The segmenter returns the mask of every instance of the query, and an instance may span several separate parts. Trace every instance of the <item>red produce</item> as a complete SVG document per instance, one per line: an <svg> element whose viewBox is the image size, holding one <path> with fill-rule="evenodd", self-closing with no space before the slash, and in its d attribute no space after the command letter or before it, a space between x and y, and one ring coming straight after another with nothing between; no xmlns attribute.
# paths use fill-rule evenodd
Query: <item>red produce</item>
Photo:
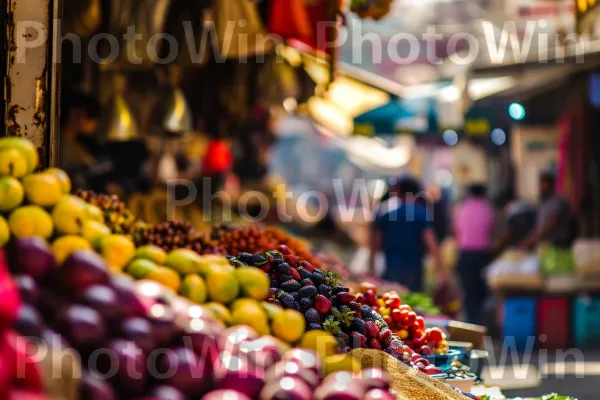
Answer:
<svg viewBox="0 0 600 400"><path fill-rule="evenodd" d="M80 297L80 300L100 313L105 319L110 320L118 318L122 315L121 306L118 295L114 289L104 285L95 285L84 289Z"/></svg>
<svg viewBox="0 0 600 400"><path fill-rule="evenodd" d="M300 379L314 390L319 384L319 378L313 370L302 368L300 364L296 361L281 361L267 370L265 380L268 383L280 380L284 377L295 377Z"/></svg>
<svg viewBox="0 0 600 400"><path fill-rule="evenodd" d="M385 390L377 389L372 389L374 390L369 390L365 395L364 400L395 400L395 398L389 391Z"/></svg>
<svg viewBox="0 0 600 400"><path fill-rule="evenodd" d="M300 379L287 376L289 377L284 377L277 381L272 381L264 387L260 394L260 400L312 400L312 390L307 384Z"/></svg>
<svg viewBox="0 0 600 400"><path fill-rule="evenodd" d="M37 281L40 281L45 278L49 271L56 268L56 263L53 255L46 241L39 237L24 238L16 239L10 243L6 248L6 255L9 268L15 272L29 275Z"/></svg>
<svg viewBox="0 0 600 400"><path fill-rule="evenodd" d="M186 400L186 396L178 390L172 387L168 386L160 386L153 389L151 393L152 398L159 400Z"/></svg>
<svg viewBox="0 0 600 400"><path fill-rule="evenodd" d="M74 291L82 290L94 285L102 285L109 282L109 273L108 268L103 258L93 251L84 250L78 251L70 255L64 263L60 271L60 282L64 289Z"/></svg>
<svg viewBox="0 0 600 400"><path fill-rule="evenodd" d="M218 390L205 394L200 400L252 400L247 396L237 391L233 390Z"/></svg>
<svg viewBox="0 0 600 400"><path fill-rule="evenodd" d="M388 390L390 385L390 378L388 373L378 368L368 368L363 370L362 370L360 374L361 382L367 389L379 389Z"/></svg>
<svg viewBox="0 0 600 400"><path fill-rule="evenodd" d="M189 396L197 395L207 391L212 387L211 370L210 360L203 360L191 350L183 347L167 350L159 362L158 372L163 375L164 383L177 389ZM155 377L160 380L161 376Z"/></svg>
<svg viewBox="0 0 600 400"><path fill-rule="evenodd" d="M84 373L81 380L80 398L87 400L115 400L117 399L116 395L113 390L111 385L105 380L99 378L89 373Z"/></svg>
<svg viewBox="0 0 600 400"><path fill-rule="evenodd" d="M36 304L38 300L40 295L38 286L35 280L29 275L19 275L12 278L18 290L22 301L26 303L32 304Z"/></svg>
<svg viewBox="0 0 600 400"><path fill-rule="evenodd" d="M235 353L239 351L240 344L244 342L253 340L259 337L258 333L255 330L248 326L240 325L227 329L220 334L217 341L218 348L222 351L226 351L231 353Z"/></svg>
<svg viewBox="0 0 600 400"><path fill-rule="evenodd" d="M321 370L321 361L318 355L314 351L302 349L292 349L284 354L283 360L288 361L294 361L298 363L303 368L312 370L319 375Z"/></svg>
<svg viewBox="0 0 600 400"><path fill-rule="evenodd" d="M217 389L230 389L238 391L253 399L258 397L264 385L264 371L260 368L253 367L244 357L239 357L227 352L221 352L214 367L214 376Z"/></svg>
<svg viewBox="0 0 600 400"><path fill-rule="evenodd" d="M104 321L99 313L90 307L79 305L71 305L59 316L57 322L61 332L65 334L70 341L76 348L87 350L98 347L107 335L106 327Z"/></svg>
<svg viewBox="0 0 600 400"><path fill-rule="evenodd" d="M152 325L147 319L139 317L133 317L124 320L121 325L121 332L124 338L135 342L138 347L148 355L154 350L157 346Z"/></svg>

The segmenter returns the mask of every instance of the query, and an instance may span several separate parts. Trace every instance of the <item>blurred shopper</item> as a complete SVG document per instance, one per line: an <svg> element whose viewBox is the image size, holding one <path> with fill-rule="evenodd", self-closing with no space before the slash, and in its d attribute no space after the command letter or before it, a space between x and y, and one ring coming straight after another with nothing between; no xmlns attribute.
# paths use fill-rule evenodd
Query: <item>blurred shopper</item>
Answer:
<svg viewBox="0 0 600 400"><path fill-rule="evenodd" d="M457 207L454 219L454 230L460 255L457 266L457 271L463 294L463 301L467 322L475 324L483 324L483 307L488 292L483 270L491 260L492 241L495 219L495 213L493 208L486 198L487 189L485 185L475 184L469 188L469 194L465 201Z"/></svg>
<svg viewBox="0 0 600 400"><path fill-rule="evenodd" d="M433 256L442 281L446 280L447 276L444 270L432 220L434 215L428 215L428 209L417 202L419 196L420 186L414 179L405 177L398 179L390 194L397 199L397 205L384 212L380 213L374 218L370 240L369 272L374 275L375 257L378 251L384 251L386 268L383 276L385 280L397 282L405 286L410 290L416 292L424 291L424 257L427 250Z"/></svg>
<svg viewBox="0 0 600 400"><path fill-rule="evenodd" d="M544 172L540 175L539 182L539 192L541 202L538 209L537 218L537 222L535 230L520 243L520 247L524 249L528 249L542 242L547 243L555 247L562 248L567 248L571 246L576 236L576 229L573 223L574 220L568 200L556 192L555 187L555 175L550 172Z"/></svg>

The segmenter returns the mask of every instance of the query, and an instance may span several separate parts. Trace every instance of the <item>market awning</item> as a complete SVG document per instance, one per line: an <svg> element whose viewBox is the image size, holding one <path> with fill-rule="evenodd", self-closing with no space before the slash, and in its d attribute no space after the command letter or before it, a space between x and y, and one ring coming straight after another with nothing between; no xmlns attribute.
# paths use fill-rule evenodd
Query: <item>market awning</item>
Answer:
<svg viewBox="0 0 600 400"><path fill-rule="evenodd" d="M354 134L364 136L371 136L402 133L410 133L425 134L429 132L436 132L438 124L435 109L435 99L402 100L396 98L385 105L378 107L358 116L354 120Z"/></svg>

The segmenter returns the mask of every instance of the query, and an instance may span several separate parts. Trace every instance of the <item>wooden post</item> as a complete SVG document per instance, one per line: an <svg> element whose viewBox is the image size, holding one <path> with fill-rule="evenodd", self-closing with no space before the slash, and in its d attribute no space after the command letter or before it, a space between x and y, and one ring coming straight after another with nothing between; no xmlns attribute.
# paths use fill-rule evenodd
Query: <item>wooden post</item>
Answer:
<svg viewBox="0 0 600 400"><path fill-rule="evenodd" d="M6 33L4 37L4 48L6 52L6 68L4 80L4 97L5 103L4 116L5 130L1 135L28 137L38 148L41 168L58 164L58 142L60 94L60 78L58 56L61 43L60 22L62 0L9 0L5 3L7 8L3 10Z"/></svg>

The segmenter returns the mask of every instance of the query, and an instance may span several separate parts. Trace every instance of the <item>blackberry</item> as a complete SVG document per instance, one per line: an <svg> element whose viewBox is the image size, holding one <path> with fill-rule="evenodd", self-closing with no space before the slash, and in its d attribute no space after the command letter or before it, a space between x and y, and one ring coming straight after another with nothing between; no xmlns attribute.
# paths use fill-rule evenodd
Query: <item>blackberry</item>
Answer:
<svg viewBox="0 0 600 400"><path fill-rule="evenodd" d="M236 257L238 260L245 264L247 264L251 263L253 259L253 255L249 253L241 252L243 253L239 253Z"/></svg>
<svg viewBox="0 0 600 400"><path fill-rule="evenodd" d="M344 292L349 292L349 288L348 287L337 285L339 286L335 286L332 290L333 295L334 294L338 294Z"/></svg>
<svg viewBox="0 0 600 400"><path fill-rule="evenodd" d="M364 320L376 320L376 317L373 315L375 314L371 308L367 305L362 305L360 308L360 310L362 314Z"/></svg>
<svg viewBox="0 0 600 400"><path fill-rule="evenodd" d="M296 281L292 279L289 280L281 284L281 289L289 293L293 292L297 292L300 288L300 284Z"/></svg>
<svg viewBox="0 0 600 400"><path fill-rule="evenodd" d="M278 288L279 286L279 284L276 279L271 279L270 282L270 288Z"/></svg>
<svg viewBox="0 0 600 400"><path fill-rule="evenodd" d="M278 279L279 282L282 283L292 280L294 280L295 281L292 276L288 275L280 275Z"/></svg>
<svg viewBox="0 0 600 400"><path fill-rule="evenodd" d="M299 303L297 302L299 301L295 301L294 304L294 309L299 312L301 312L301 308Z"/></svg>
<svg viewBox="0 0 600 400"><path fill-rule="evenodd" d="M314 303L311 299L307 298L301 298L299 302L300 306L302 312L306 312L309 309L313 307Z"/></svg>
<svg viewBox="0 0 600 400"><path fill-rule="evenodd" d="M285 293L278 299L285 308L290 308L295 309L295 301L294 297L290 294L289 293Z"/></svg>
<svg viewBox="0 0 600 400"><path fill-rule="evenodd" d="M317 288L313 286L304 286L306 287L302 287L299 291L300 297L305 298L313 298L317 296L318 292Z"/></svg>
<svg viewBox="0 0 600 400"><path fill-rule="evenodd" d="M366 326L365 322L362 319L356 318L352 321L351 325L351 329L363 335L366 335Z"/></svg>
<svg viewBox="0 0 600 400"><path fill-rule="evenodd" d="M310 323L320 323L321 321L320 314L314 309L312 308L308 310L304 313L306 320Z"/></svg>
<svg viewBox="0 0 600 400"><path fill-rule="evenodd" d="M331 287L328 286L324 284L320 284L318 287L319 294L328 297L331 295Z"/></svg>
<svg viewBox="0 0 600 400"><path fill-rule="evenodd" d="M310 323L307 330L323 330L322 325L319 323Z"/></svg>
<svg viewBox="0 0 600 400"><path fill-rule="evenodd" d="M337 295L333 295L329 297L329 299L332 304L336 304L337 302Z"/></svg>
<svg viewBox="0 0 600 400"><path fill-rule="evenodd" d="M287 263L284 262L284 263L279 264L275 269L275 271L283 275L289 275L290 273L291 266Z"/></svg>
<svg viewBox="0 0 600 400"><path fill-rule="evenodd" d="M266 264L268 260L264 253L257 253L251 256L249 264L255 266L260 266Z"/></svg>
<svg viewBox="0 0 600 400"><path fill-rule="evenodd" d="M291 294L294 298L296 302L297 301L300 299L300 295L299 292L291 292Z"/></svg>
<svg viewBox="0 0 600 400"><path fill-rule="evenodd" d="M317 270L312 273L312 277L311 278L315 285L320 285L325 283L325 276L321 273L317 272L319 271Z"/></svg>
<svg viewBox="0 0 600 400"><path fill-rule="evenodd" d="M303 279L311 279L312 277L312 273L305 269L303 268L299 268L298 271Z"/></svg>

